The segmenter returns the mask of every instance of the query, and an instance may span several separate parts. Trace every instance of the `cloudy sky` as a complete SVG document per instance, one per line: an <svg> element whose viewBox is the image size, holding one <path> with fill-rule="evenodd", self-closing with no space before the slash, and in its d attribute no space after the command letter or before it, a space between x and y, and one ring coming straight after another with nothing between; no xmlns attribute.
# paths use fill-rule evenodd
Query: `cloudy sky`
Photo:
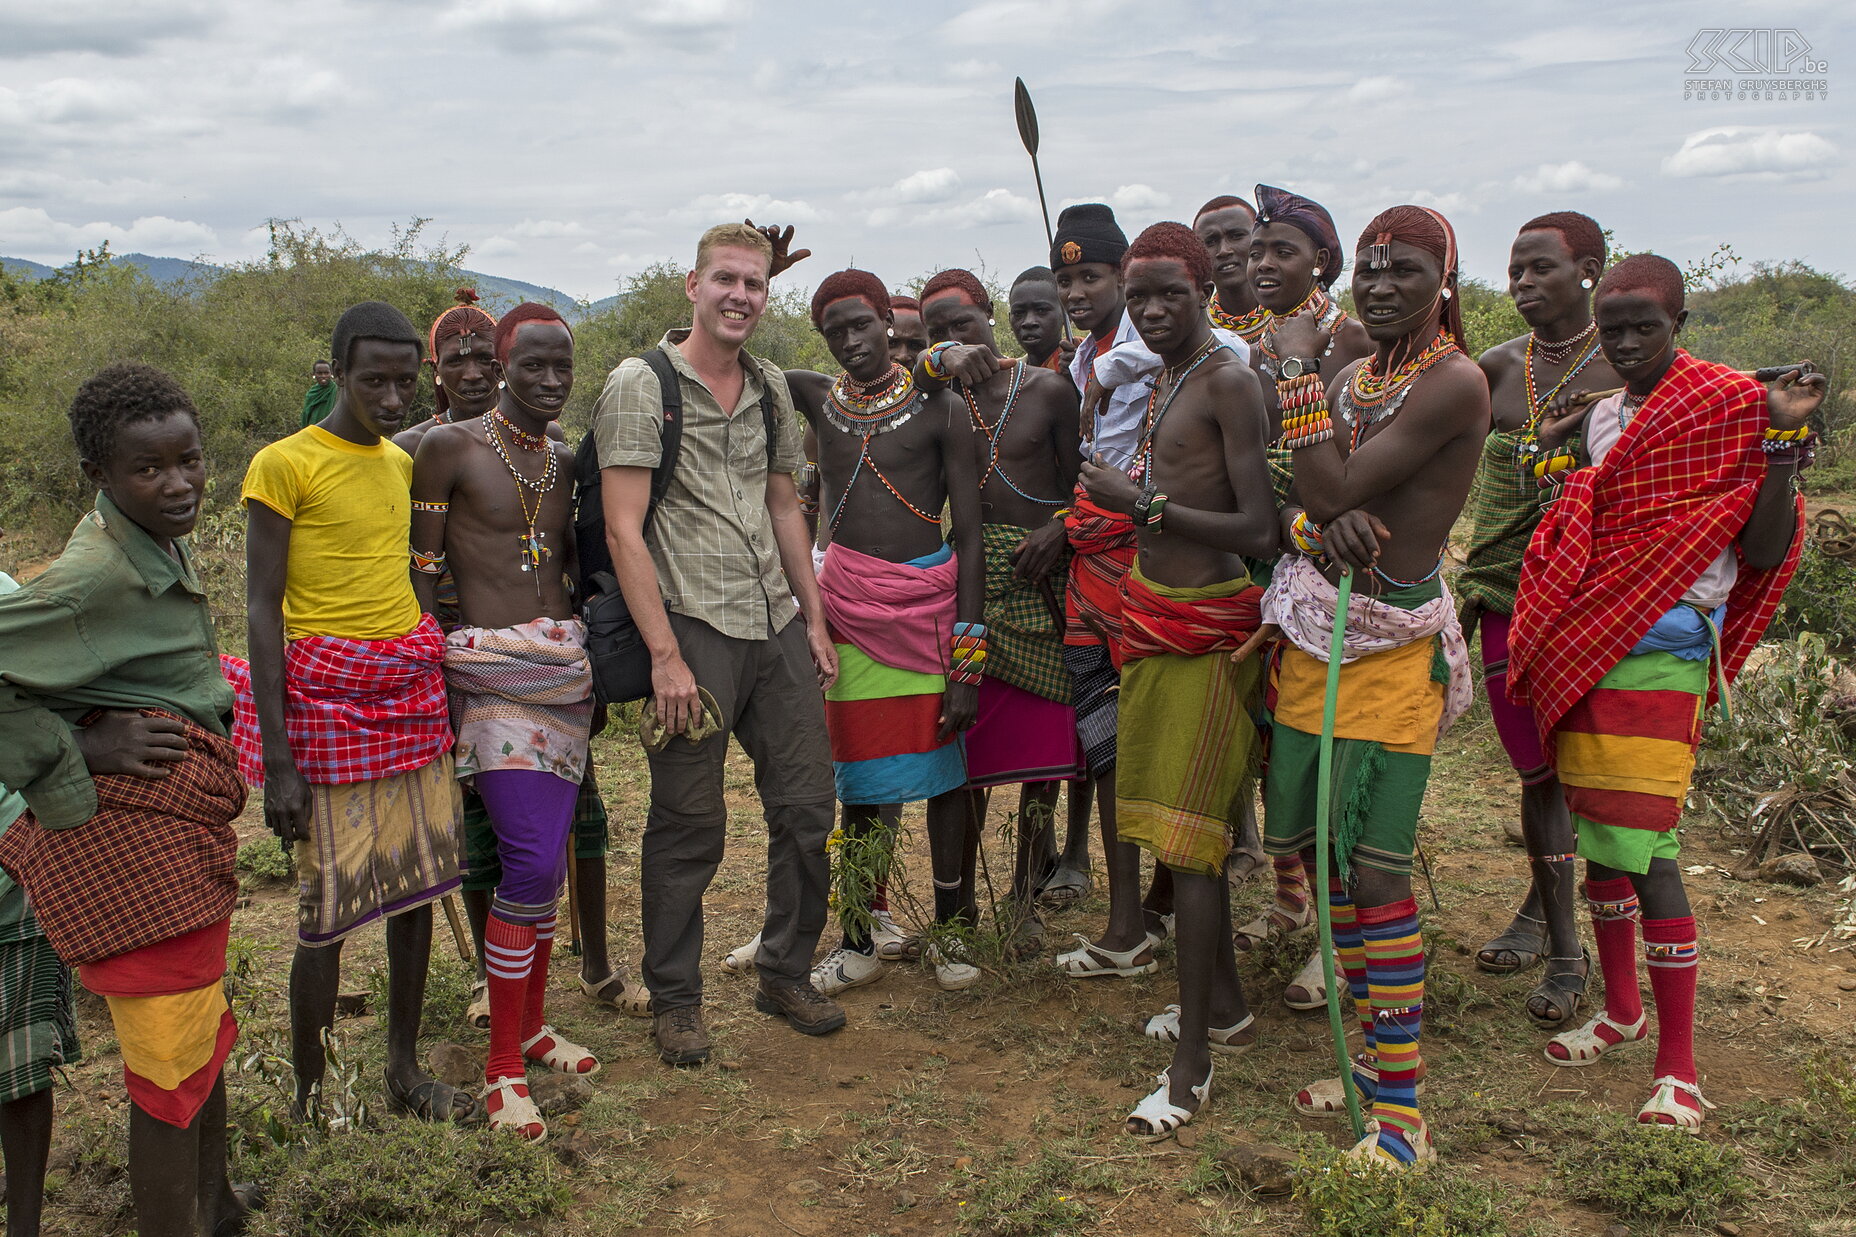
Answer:
<svg viewBox="0 0 1856 1237"><path fill-rule="evenodd" d="M896 283L940 266L982 264L1005 279L1046 254L1029 167L1012 122L1011 78L1025 77L1042 117L1044 178L1052 201L1110 200L1128 229L1188 214L1207 197L1269 181L1323 200L1349 240L1377 209L1406 200L1440 208L1458 225L1468 273L1499 280L1516 225L1541 211L1574 208L1594 215L1626 245L1693 260L1727 241L1746 259L1799 258L1826 270L1856 273L1851 130L1856 83L1841 0L1707 7L1646 3L1500 5L1466 20L1455 3L1254 5L1166 0L991 0L908 5L830 0L316 0L0 0L0 254L62 264L81 246L230 261L260 255L266 218L294 217L375 243L412 216L430 217L432 235L472 247L469 266L597 299L656 259L687 261L702 227L735 217L794 224L816 255L792 276L805 284L852 262ZM1782 76L1827 78L1834 94L1796 101L1683 98L1687 79L1771 76L1765 35L1704 37L1722 67L1692 74L1690 47L1707 23L1777 29L1794 62Z"/></svg>

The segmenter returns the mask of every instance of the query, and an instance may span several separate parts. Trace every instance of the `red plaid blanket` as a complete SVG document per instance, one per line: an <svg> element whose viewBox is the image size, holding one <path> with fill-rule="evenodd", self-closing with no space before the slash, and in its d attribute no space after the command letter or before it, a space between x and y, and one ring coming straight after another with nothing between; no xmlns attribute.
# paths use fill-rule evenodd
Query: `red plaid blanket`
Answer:
<svg viewBox="0 0 1856 1237"><path fill-rule="evenodd" d="M428 613L411 633L397 639L368 641L316 636L289 642L285 654L286 727L293 758L306 781L319 785L337 785L373 780L421 768L453 748L442 667L446 641L435 619ZM262 745L248 665L234 657L221 660L236 695L234 737L238 748L240 772L251 786L263 784Z"/></svg>
<svg viewBox="0 0 1856 1237"><path fill-rule="evenodd" d="M1137 546L1137 532L1129 517L1106 511L1089 500L1080 482L1074 495L1072 511L1066 518L1067 539L1074 552L1066 592L1066 625L1064 643L1072 645L1106 644L1119 667L1121 627L1121 583L1133 562Z"/></svg>
<svg viewBox="0 0 1856 1237"><path fill-rule="evenodd" d="M1764 389L1747 375L1678 350L1675 362L1601 464L1572 472L1560 497L1548 507L1527 549L1510 633L1509 698L1532 707L1544 738L1680 597L1745 527L1766 469L1758 444L1768 421ZM1774 570L1750 571L1743 563L1728 602L1721 646L1725 673L1731 681L1762 634L1796 566L1803 539L1795 537L1786 563Z"/></svg>
<svg viewBox="0 0 1856 1237"><path fill-rule="evenodd" d="M1163 596L1132 570L1124 579L1121 589L1123 601L1122 665L1159 653L1198 656L1221 650L1235 650L1256 631L1261 623L1260 606L1265 590L1253 584L1232 595L1185 600Z"/></svg>
<svg viewBox="0 0 1856 1237"><path fill-rule="evenodd" d="M239 890L235 867L238 839L232 823L246 802L233 744L187 720L188 756L160 780L116 774L94 777L99 811L87 823L68 829L44 830L29 813L0 836L0 864L26 892L49 941L64 963L75 966L99 961L221 922L231 915ZM143 710L149 716L179 717L157 710Z"/></svg>

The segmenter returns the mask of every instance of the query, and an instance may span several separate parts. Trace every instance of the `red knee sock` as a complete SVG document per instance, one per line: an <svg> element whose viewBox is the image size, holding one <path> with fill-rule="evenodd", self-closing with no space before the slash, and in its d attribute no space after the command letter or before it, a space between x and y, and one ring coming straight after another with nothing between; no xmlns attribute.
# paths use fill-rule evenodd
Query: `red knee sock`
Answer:
<svg viewBox="0 0 1856 1237"><path fill-rule="evenodd" d="M550 960L557 921L557 915L550 913L547 918L535 924L535 955L526 990L521 1035L524 1042L539 1033L544 1021L544 1006Z"/></svg>
<svg viewBox="0 0 1856 1237"><path fill-rule="evenodd" d="M536 953L536 930L533 925L512 923L492 913L488 918L485 935L485 959L491 1023L489 1052L485 1069L486 1083L504 1077L522 1079L526 1074L521 1047L528 987Z"/></svg>
<svg viewBox="0 0 1856 1237"><path fill-rule="evenodd" d="M1643 921L1644 952L1656 1011L1657 1037L1655 1077L1672 1076L1693 1084L1698 1080L1693 1051L1693 1039L1697 984L1697 933L1693 916L1671 919Z"/></svg>
<svg viewBox="0 0 1856 1237"><path fill-rule="evenodd" d="M1285 921L1298 923L1303 921L1309 904L1310 890L1308 877L1299 854L1277 855L1272 861L1276 881L1274 911Z"/></svg>
<svg viewBox="0 0 1856 1237"><path fill-rule="evenodd" d="M1626 876L1609 880L1586 880L1586 891L1605 989L1605 1012L1613 1021L1625 1026L1633 1025L1643 1014L1637 967L1637 931L1640 909L1633 885ZM1618 1037L1601 1024L1596 1034L1615 1043Z"/></svg>

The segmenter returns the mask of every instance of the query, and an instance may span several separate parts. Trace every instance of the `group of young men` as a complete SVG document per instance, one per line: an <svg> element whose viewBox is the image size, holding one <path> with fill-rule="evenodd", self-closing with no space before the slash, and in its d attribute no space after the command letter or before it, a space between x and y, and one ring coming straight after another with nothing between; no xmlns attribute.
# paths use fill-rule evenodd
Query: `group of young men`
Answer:
<svg viewBox="0 0 1856 1237"><path fill-rule="evenodd" d="M1572 860L1584 856L1605 1008L1545 1046L1554 1064L1580 1067L1648 1034L1635 968L1640 929L1658 1020L1649 1124L1693 1128L1704 1111L1692 1049L1696 946L1674 836L1707 701L1744 663L1796 562L1807 427L1825 384L1806 364L1767 384L1681 351L1681 272L1648 254L1610 267L1597 224L1565 211L1524 224L1512 250L1509 288L1531 332L1471 360L1462 333L1454 230L1434 209L1396 206L1370 221L1349 253L1325 208L1262 185L1128 240L1105 205L1066 208L1043 266L1014 281L1009 323L1026 356L1003 356L991 295L969 271L941 270L907 307L868 271L836 271L817 286L811 316L842 373L784 372L746 350L792 235L735 223L705 233L686 281L692 323L609 373L589 432L599 483L589 499L557 424L574 384L574 333L553 309L525 303L496 320L462 298L423 334L385 303L356 305L334 327L327 415L260 451L247 470L249 663L221 657L187 543L205 487L197 415L185 392L148 366L116 365L84 384L70 410L80 463L100 495L57 563L0 602L0 780L16 790L0 851L0 1032L9 1209L32 1214L51 1124L50 1070L76 1057L67 965L109 1002L133 1103L131 1172L142 1233L234 1229L251 1197L225 1180L222 1065L237 1031L222 990L238 815L249 782L298 865L300 900L289 995L299 1108L316 1105L346 937L384 919L389 964L386 1093L397 1110L545 1137L527 1069L590 1074L600 1063L545 1018L560 888L577 885L588 997L651 1019L666 1064L704 1062L703 896L724 855L724 758L731 735L751 759L768 829L765 917L729 968L758 974L757 1008L815 1036L845 1024L838 996L920 948L944 989L972 986L976 855L992 789L1020 786L1012 912L1036 927L1035 900L1080 895L1093 798L1108 885L1108 924L1055 959L1072 978L1144 975L1173 935L1179 998L1143 1024L1174 1056L1125 1129L1155 1139L1194 1119L1210 1097L1214 1060L1256 1041L1236 955L1307 927L1322 896L1364 1048L1351 1073L1296 1092L1299 1112L1341 1113L1352 1086L1372 1116L1359 1157L1402 1167L1434 1155L1419 1103L1425 962L1410 874L1434 745L1471 700L1466 631L1478 631L1497 728L1519 774L1533 892L1478 964L1506 971L1549 960L1527 1009L1546 1028L1574 1026L1589 967L1572 917ZM620 591L650 661L643 729L652 783L641 851L642 987L609 964L604 931L605 825L588 749L604 720L580 607L602 586ZM483 965L473 1014L490 1032L483 1088L473 1095L425 1075L415 1057L435 903L464 886ZM926 801L935 924L908 939L884 900L897 804ZM1259 921L1232 925L1229 878L1250 842L1258 775L1276 899ZM1442 577L1448 535L1474 490L1461 614ZM433 365L436 416L407 428L425 362ZM1298 1008L1323 1003L1321 973L1305 969L1286 996ZM1071 784L1070 837L1057 855L1054 804ZM842 941L814 962L835 899ZM1333 877L1310 888L1323 834ZM1351 311L1328 291L1351 266Z"/></svg>

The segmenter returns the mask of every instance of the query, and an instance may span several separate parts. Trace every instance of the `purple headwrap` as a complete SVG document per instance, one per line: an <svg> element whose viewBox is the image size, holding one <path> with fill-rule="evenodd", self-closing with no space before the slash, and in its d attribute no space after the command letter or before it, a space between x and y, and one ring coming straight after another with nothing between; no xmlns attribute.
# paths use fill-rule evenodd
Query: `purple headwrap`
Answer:
<svg viewBox="0 0 1856 1237"><path fill-rule="evenodd" d="M1326 288L1331 288L1344 266L1344 256L1333 219L1326 209L1311 199L1274 187L1260 184L1256 186L1257 222L1258 226L1274 223L1286 224L1304 232L1318 248L1327 248L1332 259L1322 270L1318 281Z"/></svg>

